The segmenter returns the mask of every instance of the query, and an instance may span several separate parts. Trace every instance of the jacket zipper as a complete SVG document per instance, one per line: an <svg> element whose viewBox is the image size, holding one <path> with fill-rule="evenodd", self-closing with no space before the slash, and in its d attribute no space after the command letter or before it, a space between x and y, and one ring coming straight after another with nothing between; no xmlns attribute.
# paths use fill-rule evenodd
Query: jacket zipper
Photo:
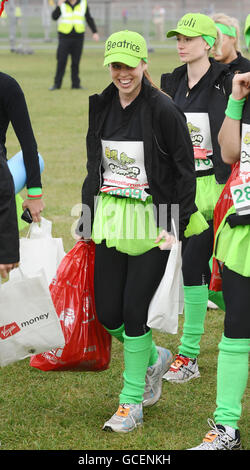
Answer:
<svg viewBox="0 0 250 470"><path fill-rule="evenodd" d="M98 200L98 197L100 193L101 185L101 170L102 160L99 165L99 189L95 199L94 209L94 213L96 212L96 208Z"/></svg>

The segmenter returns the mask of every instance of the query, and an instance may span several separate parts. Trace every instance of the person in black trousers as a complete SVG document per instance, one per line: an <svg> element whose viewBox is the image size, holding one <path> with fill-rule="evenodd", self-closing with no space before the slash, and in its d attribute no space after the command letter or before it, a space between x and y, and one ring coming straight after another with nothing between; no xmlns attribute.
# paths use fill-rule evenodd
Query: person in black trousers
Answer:
<svg viewBox="0 0 250 470"><path fill-rule="evenodd" d="M55 9L52 13L52 19L58 20L58 35L59 41L57 51L57 63L56 74L54 79L54 83L50 90L60 89L67 64L68 56L71 55L71 71L72 89L81 89L79 74L79 66L83 48L85 29L85 18L93 34L93 40L98 41L99 37L94 19L92 17L86 0L59 0Z"/></svg>
<svg viewBox="0 0 250 470"><path fill-rule="evenodd" d="M0 150L0 277L7 278L9 272L17 266L19 262L19 238L17 218L16 210L15 195L13 179L12 177L5 158L2 152Z"/></svg>

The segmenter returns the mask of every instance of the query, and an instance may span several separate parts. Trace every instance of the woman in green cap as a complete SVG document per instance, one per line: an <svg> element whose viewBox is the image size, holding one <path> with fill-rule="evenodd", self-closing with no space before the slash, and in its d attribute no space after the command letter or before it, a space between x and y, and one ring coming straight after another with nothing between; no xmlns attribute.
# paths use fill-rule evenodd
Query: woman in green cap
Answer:
<svg viewBox="0 0 250 470"><path fill-rule="evenodd" d="M219 28L223 36L223 40L220 53L216 53L212 48L212 53L215 60L221 63L227 64L230 70L235 73L242 73L250 71L250 62L247 58L243 56L241 52L240 41L240 28L239 21L235 18L229 16L223 13L217 13L212 16L212 18L215 22L217 28Z"/></svg>
<svg viewBox="0 0 250 470"><path fill-rule="evenodd" d="M233 87L226 111L226 116L220 131L219 136L223 160L229 164L237 164L238 178L230 178L224 190L225 195L232 194L233 203L225 215L216 233L215 256L222 265L223 292L226 306L224 330L219 346L219 351L217 369L217 385L216 408L214 415L214 421L208 420L212 429L206 436L202 443L192 450L241 450L240 432L238 426L242 410L242 399L248 382L248 362L250 350L250 318L249 314L250 296L250 191L250 154L249 149L250 137L250 103L249 99L250 87L250 72L243 74L236 74L233 80Z"/></svg>
<svg viewBox="0 0 250 470"><path fill-rule="evenodd" d="M186 116L194 151L197 187L196 192L196 206L208 222L209 228L199 235L192 236L183 245L183 268L185 312L185 318L181 343L178 353L168 372L162 378L173 383L183 383L200 376L197 362L197 358L200 352L200 342L204 329L205 316L207 311L208 299L224 310L224 304L222 292L214 292L209 290L211 273L209 263L212 256L214 236L213 229L213 215L215 206L231 171L231 167L222 161L219 145L217 139L220 128L224 118L224 113L231 90L232 76L228 69L227 65L221 64L209 57L211 49L219 50L221 43L221 32L217 29L213 20L208 16L198 13L187 13L178 23L176 29L168 32L167 37L177 36L177 48L181 61L185 64L175 69L172 73L163 74L161 78L161 88L170 95Z"/></svg>
<svg viewBox="0 0 250 470"><path fill-rule="evenodd" d="M172 100L153 85L147 72L147 47L144 38L136 32L121 31L111 35L106 41L104 65L109 65L112 82L101 94L91 96L89 104L89 128L87 136L87 176L83 184L82 193L83 210L77 233L85 239L89 234L96 244L95 265L95 299L98 318L110 334L123 344L124 358L123 388L120 394L118 411L104 425L102 429L126 433L143 423L143 407L152 405L160 399L162 378L172 362L172 355L169 350L156 346L152 339L152 331L147 325L148 307L165 271L170 249L175 240L171 232L171 217L175 217L171 204L179 205L179 239L182 240L194 206L195 190L195 177L192 147L184 115L175 105ZM87 214L90 207L93 224L89 233Z"/></svg>

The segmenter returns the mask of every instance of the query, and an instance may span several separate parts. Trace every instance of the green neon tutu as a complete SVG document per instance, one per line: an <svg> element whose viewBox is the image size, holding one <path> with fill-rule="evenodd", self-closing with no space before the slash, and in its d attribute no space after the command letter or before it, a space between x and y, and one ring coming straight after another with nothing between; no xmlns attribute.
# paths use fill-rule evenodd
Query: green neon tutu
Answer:
<svg viewBox="0 0 250 470"><path fill-rule="evenodd" d="M158 246L161 242L156 245L155 241L160 231L156 226L154 216L152 198L149 196L145 202L130 198L118 198L105 193L100 193L92 230L92 238L95 243L100 244L105 239L107 247L114 247L119 251L134 256L140 255Z"/></svg>
<svg viewBox="0 0 250 470"><path fill-rule="evenodd" d="M187 238L194 235L198 235L209 228L209 226L202 214L198 211L197 211L191 215L190 219L185 231L184 232L184 236Z"/></svg>
<svg viewBox="0 0 250 470"><path fill-rule="evenodd" d="M156 227L153 209L152 196L148 197L145 202L130 198L118 198L105 193L100 193L92 231L92 238L95 243L100 244L105 239L107 247L114 247L119 251L136 256L144 253L160 245L163 241L155 243L157 237L161 230L160 228ZM196 234L197 235L208 228L208 224L202 215L198 211L191 216L184 236L189 237Z"/></svg>
<svg viewBox="0 0 250 470"><path fill-rule="evenodd" d="M237 226L232 229L226 221L228 215L235 213L235 209L233 205L228 211L217 230L215 242L216 251L214 255L217 259L225 264L230 270L234 271L243 276L250 277L250 225L242 226Z"/></svg>
<svg viewBox="0 0 250 470"><path fill-rule="evenodd" d="M18 230L20 231L27 227L28 225L26 222L21 219L21 216L23 212L22 204L23 202L22 196L21 198L20 194L16 194L15 198L16 200L16 208L17 216L18 226Z"/></svg>
<svg viewBox="0 0 250 470"><path fill-rule="evenodd" d="M219 184L216 182L215 175L207 175L209 176L197 177L196 180L196 197L195 202L198 209L207 221L213 219L214 209L221 193L224 187L224 184Z"/></svg>

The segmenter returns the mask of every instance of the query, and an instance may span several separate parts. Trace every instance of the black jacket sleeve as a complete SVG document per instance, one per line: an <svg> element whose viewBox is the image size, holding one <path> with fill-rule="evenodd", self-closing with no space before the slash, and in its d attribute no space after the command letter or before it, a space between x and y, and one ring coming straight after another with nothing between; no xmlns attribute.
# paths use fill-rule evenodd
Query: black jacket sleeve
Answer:
<svg viewBox="0 0 250 470"><path fill-rule="evenodd" d="M85 15L87 23L91 30L93 34L97 32L97 28L93 17L92 17L88 6L86 12L86 14Z"/></svg>
<svg viewBox="0 0 250 470"><path fill-rule="evenodd" d="M52 19L56 21L61 15L61 10L59 6L57 6L53 11L51 15Z"/></svg>
<svg viewBox="0 0 250 470"><path fill-rule="evenodd" d="M167 107L162 108L160 119L160 131L164 141L164 148L166 149L168 156L167 158L171 158L172 164L174 168L175 194L175 200L179 205L179 238L183 240L184 232L189 222L191 214L198 209L195 205L196 185L196 180L194 160L193 148L186 122L186 118L180 109L168 98L169 103Z"/></svg>
<svg viewBox="0 0 250 470"><path fill-rule="evenodd" d="M23 92L18 83L17 83L11 76L5 86L5 91L3 101L3 105L8 118L12 125L15 133L22 149L24 162L26 170L27 177L26 188L37 187L42 187L40 172L37 144L33 132L26 102Z"/></svg>
<svg viewBox="0 0 250 470"><path fill-rule="evenodd" d="M16 210L14 187L14 183L5 158L0 155L0 264L5 264L14 263L19 261L19 237Z"/></svg>

